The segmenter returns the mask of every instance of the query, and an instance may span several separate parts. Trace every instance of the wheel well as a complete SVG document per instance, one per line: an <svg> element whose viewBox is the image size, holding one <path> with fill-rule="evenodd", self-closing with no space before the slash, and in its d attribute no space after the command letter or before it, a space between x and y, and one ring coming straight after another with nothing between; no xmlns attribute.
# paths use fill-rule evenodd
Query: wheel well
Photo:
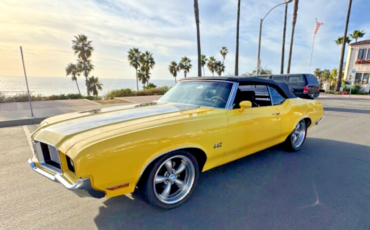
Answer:
<svg viewBox="0 0 370 230"><path fill-rule="evenodd" d="M199 167L199 171L202 172L202 171L207 159L207 157L204 151L198 148L182 148L184 149L179 149L179 150L186 151L190 153L197 159ZM154 160L146 167L139 180L137 184L139 187L148 175L149 174L151 169L156 162L158 161L161 156L164 156L164 155L162 155L159 157ZM175 150L165 154L165 155L173 152L178 151L176 150Z"/></svg>
<svg viewBox="0 0 370 230"><path fill-rule="evenodd" d="M303 120L305 121L307 129L311 124L312 122L310 118L304 118Z"/></svg>

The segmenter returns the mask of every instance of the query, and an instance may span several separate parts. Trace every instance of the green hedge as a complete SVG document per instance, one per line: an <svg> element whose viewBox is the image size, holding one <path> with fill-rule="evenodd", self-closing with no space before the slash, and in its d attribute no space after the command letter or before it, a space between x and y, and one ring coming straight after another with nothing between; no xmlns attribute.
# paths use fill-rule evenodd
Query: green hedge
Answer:
<svg viewBox="0 0 370 230"><path fill-rule="evenodd" d="M31 95L31 100L34 101L39 101L56 100L60 100L79 99L84 99L95 100L100 99L100 98L93 96L85 96L78 94L65 94L46 96L42 96L41 94L35 95ZM8 96L5 95L0 93L0 103L13 102L25 102L29 100L27 94L25 93Z"/></svg>
<svg viewBox="0 0 370 230"><path fill-rule="evenodd" d="M136 96L140 96L159 95L164 95L170 88L171 87L164 86L163 87L153 88L143 90L135 91L128 88L124 89L116 90L111 91L105 94L105 96L104 96L106 100L113 99L116 97Z"/></svg>

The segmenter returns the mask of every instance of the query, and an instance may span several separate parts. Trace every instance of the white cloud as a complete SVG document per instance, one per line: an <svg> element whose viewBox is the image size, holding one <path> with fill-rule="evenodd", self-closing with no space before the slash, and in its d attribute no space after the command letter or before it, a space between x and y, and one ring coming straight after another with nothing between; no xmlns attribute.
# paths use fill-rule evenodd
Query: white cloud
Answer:
<svg viewBox="0 0 370 230"><path fill-rule="evenodd" d="M161 1L139 0L135 1L127 0L115 1L111 0L81 1L63 0L55 1L42 0L40 1L0 0L0 63L1 67L0 76L18 76L22 75L19 53L19 44L24 48L27 69L29 76L65 76L64 69L67 63L76 61L70 46L74 35L85 33L92 41L95 48L93 59L96 68L94 75L106 77L134 78L134 69L129 67L127 60L127 51L133 47L138 47L143 51L148 50L153 53L157 64L151 78L160 79L173 79L168 72L168 65L172 60L179 61L181 57L186 55L193 60L193 68L189 75L196 75L196 36L193 1L181 1L165 0ZM347 5L347 1L327 0L300 0L298 18L294 42L292 72L307 72L315 17L325 23L317 35L312 68L332 68L338 66L340 50L333 41L342 34ZM229 50L225 63L226 67L225 74L234 72L236 12L237 0L200 0L200 11L202 52L208 56L213 56L221 60L219 51L222 46L227 46ZM276 0L262 1L242 0L240 43L240 73L249 72L255 69L259 23L260 18L272 7L282 1ZM280 64L282 29L284 7L280 6L269 14L263 24L262 53L262 66L272 69L275 73L279 72ZM370 25L362 24L354 13L351 19L350 29L370 29ZM291 26L292 3L289 8L286 49L286 63L288 55ZM353 12L359 9L360 4L354 4ZM362 0L363 4L367 4L366 0Z"/></svg>

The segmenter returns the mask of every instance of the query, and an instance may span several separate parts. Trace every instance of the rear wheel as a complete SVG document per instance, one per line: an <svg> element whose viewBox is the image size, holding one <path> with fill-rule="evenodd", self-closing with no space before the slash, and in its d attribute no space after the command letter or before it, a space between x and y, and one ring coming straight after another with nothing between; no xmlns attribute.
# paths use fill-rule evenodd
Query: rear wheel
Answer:
<svg viewBox="0 0 370 230"><path fill-rule="evenodd" d="M296 126L292 133L290 134L284 143L284 146L287 150L292 151L296 151L300 150L303 145L305 141L307 132L307 128L306 124L304 120L301 120Z"/></svg>
<svg viewBox="0 0 370 230"><path fill-rule="evenodd" d="M191 154L185 151L178 151L162 157L154 164L144 184L143 192L149 203L161 208L168 209L177 207L184 203L191 195L197 183L199 175L199 167L196 158Z"/></svg>

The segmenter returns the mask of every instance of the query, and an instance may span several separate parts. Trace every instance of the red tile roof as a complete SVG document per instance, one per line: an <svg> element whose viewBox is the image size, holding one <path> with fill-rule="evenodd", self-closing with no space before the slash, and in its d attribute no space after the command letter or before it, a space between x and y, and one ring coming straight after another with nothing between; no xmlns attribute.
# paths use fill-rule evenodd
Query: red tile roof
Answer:
<svg viewBox="0 0 370 230"><path fill-rule="evenodd" d="M364 41L360 41L352 43L351 42L351 46L358 45L363 45L370 44L370 40L362 40Z"/></svg>

